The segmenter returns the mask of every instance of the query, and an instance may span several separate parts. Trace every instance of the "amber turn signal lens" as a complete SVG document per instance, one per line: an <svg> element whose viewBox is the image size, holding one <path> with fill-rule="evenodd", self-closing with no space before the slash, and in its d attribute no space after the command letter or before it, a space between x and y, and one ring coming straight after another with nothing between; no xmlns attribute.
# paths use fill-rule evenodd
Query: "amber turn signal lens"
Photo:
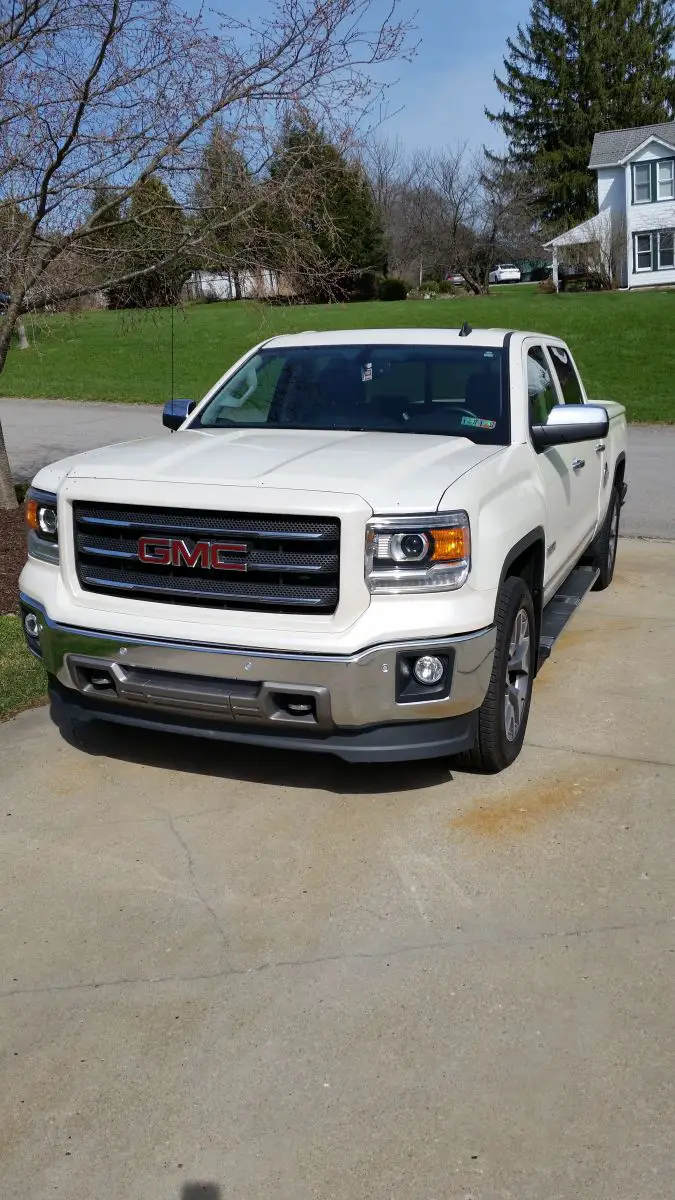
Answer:
<svg viewBox="0 0 675 1200"><path fill-rule="evenodd" d="M469 529L465 527L459 527L448 529L434 529L430 531L433 542L433 549L431 555L431 562L447 562L468 559L470 552L470 538Z"/></svg>
<svg viewBox="0 0 675 1200"><path fill-rule="evenodd" d="M25 502L25 518L28 525L33 531L39 532L38 509L38 501L30 499Z"/></svg>

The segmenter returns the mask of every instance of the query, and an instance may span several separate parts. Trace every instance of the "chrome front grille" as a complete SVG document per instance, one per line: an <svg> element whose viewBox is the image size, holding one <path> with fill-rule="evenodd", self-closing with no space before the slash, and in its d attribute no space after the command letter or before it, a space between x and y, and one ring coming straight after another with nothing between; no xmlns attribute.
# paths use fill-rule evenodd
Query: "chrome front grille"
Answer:
<svg viewBox="0 0 675 1200"><path fill-rule="evenodd" d="M333 613L338 605L339 588L340 521L336 518L312 518L172 509L154 509L77 501L74 505L74 535L78 579L83 589L113 595L127 594L139 599L175 604L261 611Z"/></svg>

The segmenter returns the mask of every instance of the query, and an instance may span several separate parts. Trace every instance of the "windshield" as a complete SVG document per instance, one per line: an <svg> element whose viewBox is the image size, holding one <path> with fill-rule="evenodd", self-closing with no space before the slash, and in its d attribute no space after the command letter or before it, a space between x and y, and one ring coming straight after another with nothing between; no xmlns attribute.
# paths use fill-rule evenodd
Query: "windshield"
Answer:
<svg viewBox="0 0 675 1200"><path fill-rule="evenodd" d="M262 349L250 358L223 386L193 422L191 427L216 428L242 427L377 431L462 436L480 444L508 444L508 397L502 390L503 349L472 345L462 346L393 346L389 345L325 346Z"/></svg>

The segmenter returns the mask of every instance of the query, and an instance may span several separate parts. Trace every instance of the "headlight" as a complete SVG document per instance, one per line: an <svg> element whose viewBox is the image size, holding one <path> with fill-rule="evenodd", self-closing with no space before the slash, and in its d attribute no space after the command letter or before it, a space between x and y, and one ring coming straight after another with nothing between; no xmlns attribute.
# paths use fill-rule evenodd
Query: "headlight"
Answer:
<svg viewBox="0 0 675 1200"><path fill-rule="evenodd" d="M52 563L59 563L57 499L56 495L31 488L28 492L25 505L25 514L28 527L28 550L29 556Z"/></svg>
<svg viewBox="0 0 675 1200"><path fill-rule="evenodd" d="M465 584L470 568L470 531L468 515L463 511L424 516L379 518L369 523L366 532L365 579L371 593L425 592L439 590L455 590Z"/></svg>

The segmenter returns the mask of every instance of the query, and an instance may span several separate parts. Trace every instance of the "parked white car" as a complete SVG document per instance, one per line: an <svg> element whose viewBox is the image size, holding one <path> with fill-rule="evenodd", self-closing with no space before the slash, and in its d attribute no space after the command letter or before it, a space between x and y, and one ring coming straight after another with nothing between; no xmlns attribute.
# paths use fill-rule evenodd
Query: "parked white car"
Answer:
<svg viewBox="0 0 675 1200"><path fill-rule="evenodd" d="M46 666L55 714L75 724L98 717L121 724L265 746L334 753L349 761L389 761L466 753L475 768L497 772L514 761L523 745L535 675L561 629L589 587L607 588L614 573L626 461L626 411L617 403L590 404L567 346L555 336L472 328L359 330L275 336L233 364L202 401L172 400L163 417L175 436L133 441L67 458L38 472L27 500L28 560L19 582L27 646Z"/></svg>
<svg viewBox="0 0 675 1200"><path fill-rule="evenodd" d="M519 268L513 264L497 264L489 274L489 284L510 283L517 283L521 281L521 272Z"/></svg>

